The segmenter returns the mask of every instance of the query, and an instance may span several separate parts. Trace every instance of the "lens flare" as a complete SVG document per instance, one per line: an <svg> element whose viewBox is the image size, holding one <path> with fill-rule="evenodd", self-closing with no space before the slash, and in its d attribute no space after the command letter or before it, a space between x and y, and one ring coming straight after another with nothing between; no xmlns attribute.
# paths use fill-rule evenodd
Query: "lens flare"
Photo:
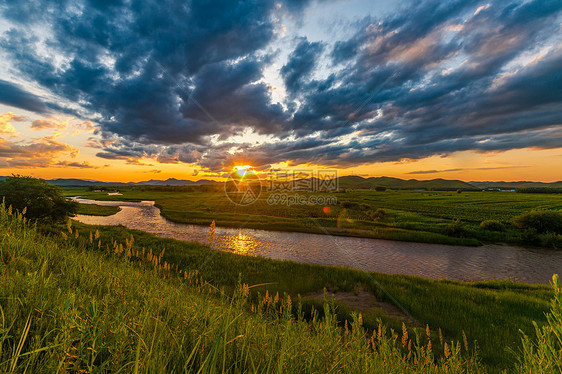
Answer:
<svg viewBox="0 0 562 374"><path fill-rule="evenodd" d="M241 177L245 176L249 174L251 175L255 175L256 174L253 167L249 165L241 165L239 166L234 166L233 168L233 172L237 174Z"/></svg>

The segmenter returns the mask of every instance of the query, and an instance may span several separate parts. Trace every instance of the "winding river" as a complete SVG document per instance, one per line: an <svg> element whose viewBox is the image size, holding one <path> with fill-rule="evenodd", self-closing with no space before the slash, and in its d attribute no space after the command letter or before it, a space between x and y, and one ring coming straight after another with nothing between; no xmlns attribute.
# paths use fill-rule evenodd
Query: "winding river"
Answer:
<svg viewBox="0 0 562 374"><path fill-rule="evenodd" d="M529 283L548 283L554 273L562 274L562 251L495 244L490 244L479 247L470 247L394 241L386 240L288 232L216 227L215 248L240 254L309 263L349 267L369 271L393 274L415 275L430 278L443 278L463 281L474 280L509 279ZM121 224L129 228L141 230L160 236L189 241L207 243L208 226L174 223L161 216L159 210L152 201L134 202L102 201L74 198L78 202L82 203L121 207L121 211L111 216L96 216L78 215L75 219L86 224L99 225L116 225Z"/></svg>

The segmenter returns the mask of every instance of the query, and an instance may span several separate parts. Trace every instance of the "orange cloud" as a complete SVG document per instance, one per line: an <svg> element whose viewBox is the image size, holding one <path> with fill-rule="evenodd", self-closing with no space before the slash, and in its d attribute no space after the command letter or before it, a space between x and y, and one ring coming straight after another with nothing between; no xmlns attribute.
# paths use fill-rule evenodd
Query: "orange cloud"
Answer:
<svg viewBox="0 0 562 374"><path fill-rule="evenodd" d="M45 137L26 144L19 142L14 142L0 137L0 167L4 168L11 167L27 168L52 166L56 158L62 155L66 154L72 157L76 157L79 152L77 148L67 144L59 142L50 137Z"/></svg>
<svg viewBox="0 0 562 374"><path fill-rule="evenodd" d="M83 161L82 163L78 162L60 161L53 165L55 166L66 167L76 168L87 169L98 169L103 167L107 167L110 166L106 164L103 166L99 166L90 164L88 161Z"/></svg>
<svg viewBox="0 0 562 374"><path fill-rule="evenodd" d="M13 126L11 122L22 122L26 120L26 116L17 115L11 112L0 113L0 134L11 136L15 136L19 134Z"/></svg>
<svg viewBox="0 0 562 374"><path fill-rule="evenodd" d="M36 131L40 130L49 129L63 129L67 127L66 121L58 121L51 119L38 119L40 120L36 120L31 123L31 129Z"/></svg>

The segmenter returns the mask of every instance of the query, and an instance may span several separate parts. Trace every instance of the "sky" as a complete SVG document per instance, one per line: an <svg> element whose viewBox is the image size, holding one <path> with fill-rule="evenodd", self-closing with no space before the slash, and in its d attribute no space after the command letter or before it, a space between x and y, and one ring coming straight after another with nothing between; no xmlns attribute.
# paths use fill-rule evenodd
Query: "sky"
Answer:
<svg viewBox="0 0 562 374"><path fill-rule="evenodd" d="M562 180L562 0L494 1L259 0L175 1L160 0L4 1L0 6L0 175L20 174L44 178L78 178L108 181L135 181L172 178L197 180L224 178L235 165L251 165L261 172L282 168L337 169L339 175L390 176L409 179L459 179L467 181L532 180L549 182Z"/></svg>

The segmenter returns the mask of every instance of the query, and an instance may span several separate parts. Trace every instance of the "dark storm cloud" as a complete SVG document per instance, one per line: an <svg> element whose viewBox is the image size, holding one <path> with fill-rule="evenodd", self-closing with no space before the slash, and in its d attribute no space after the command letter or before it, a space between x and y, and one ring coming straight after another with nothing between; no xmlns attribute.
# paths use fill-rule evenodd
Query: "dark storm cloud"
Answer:
<svg viewBox="0 0 562 374"><path fill-rule="evenodd" d="M510 2L495 2L489 7L469 1L444 2L428 1L414 6L390 19L376 20L369 17L359 23L359 32L349 40L336 43L331 53L334 63L347 63L338 70L337 87L310 91L301 95L304 102L294 116L293 126L298 133L311 130L340 135L360 130L356 137L376 137L361 144L350 143L347 149L335 144L316 151L328 160L335 156L336 164L416 158L468 149L483 150L502 150L530 146L547 148L562 143L559 131L544 137L540 131L536 135L520 138L517 132L562 124L561 48L559 38L546 55L522 68L502 71L505 66L523 53L545 45L541 41L560 32L560 17L561 1L545 2L533 1L522 4ZM392 134L391 140L381 140L380 135ZM378 115L378 110L383 111L376 121L365 121ZM451 72L443 72L448 66L453 68Z"/></svg>
<svg viewBox="0 0 562 374"><path fill-rule="evenodd" d="M101 125L98 157L132 162L145 157L168 163L196 163L208 170L220 170L234 157L250 159L258 166L285 160L345 166L368 162L418 158L464 150L499 151L525 147L552 148L562 145L562 51L560 33L562 1L474 1L470 0L408 2L384 19L368 16L350 26L356 30L348 40L312 42L305 37L295 38L288 58L279 72L288 94L285 104L274 103L262 71L277 57L271 47L279 25L275 18L289 13L296 18L308 2L284 1L280 10L274 1L155 1L112 2L94 0L83 2L9 2L0 8L4 17L15 26L1 35L0 46L22 78L39 85L67 101L79 104L81 112ZM40 113L59 104L44 102L9 82L0 81L0 102ZM278 135L277 142L265 144L217 144L210 136L222 141L245 132L250 127L255 133ZM32 33L32 27L45 30L44 36Z"/></svg>
<svg viewBox="0 0 562 374"><path fill-rule="evenodd" d="M0 79L0 103L26 110L39 113L46 113L47 108L40 98L28 92L14 84Z"/></svg>
<svg viewBox="0 0 562 374"><path fill-rule="evenodd" d="M0 46L18 63L16 67L24 77L38 83L71 102L80 102L83 108L102 115L101 128L105 135L117 134L131 140L157 144L205 143L204 136L215 134L227 136L238 127L251 127L260 132L270 133L278 130L286 115L280 106L271 103L268 86L258 82L262 77L262 68L268 61L260 51L273 40L276 26L272 16L276 9L274 1L250 1L236 2L228 0L210 2L201 0L188 3L177 1L139 1L125 6L118 3L103 5L99 2L42 4L36 8L17 2L3 7L3 15L18 25L3 34ZM47 38L43 41L26 27L34 19L42 19ZM61 65L40 53L39 45L46 45L67 60ZM299 10L295 3L290 7Z"/></svg>
<svg viewBox="0 0 562 374"><path fill-rule="evenodd" d="M203 67L193 80L195 88L189 95L185 95L181 111L184 117L199 121L204 125L208 134L234 135L243 128L250 127L261 133L275 133L281 129L281 124L286 120L286 116L281 105L270 103L269 88L265 83L256 82L262 77L261 69L263 61L253 58L246 58L235 64L224 62L209 64Z"/></svg>
<svg viewBox="0 0 562 374"><path fill-rule="evenodd" d="M315 67L317 59L325 46L318 42L310 42L305 38L301 38L299 43L289 57L289 61L282 68L280 72L284 80L287 90L293 94L298 93L303 88L303 79L307 77L312 72Z"/></svg>

